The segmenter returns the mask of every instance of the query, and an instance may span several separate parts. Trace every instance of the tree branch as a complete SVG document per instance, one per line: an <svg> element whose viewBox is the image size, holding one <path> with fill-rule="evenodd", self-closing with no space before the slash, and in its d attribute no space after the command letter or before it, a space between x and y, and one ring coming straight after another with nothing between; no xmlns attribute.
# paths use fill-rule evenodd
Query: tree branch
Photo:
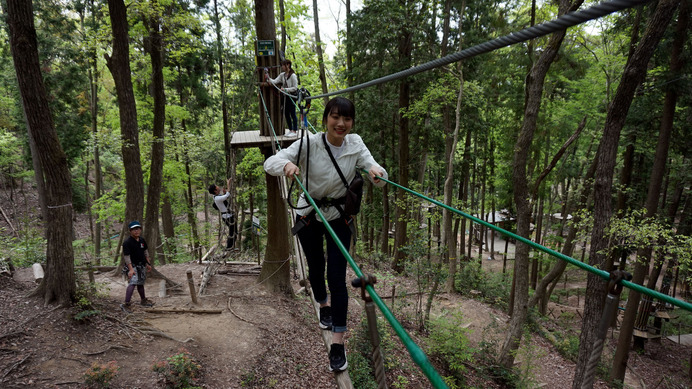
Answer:
<svg viewBox="0 0 692 389"><path fill-rule="evenodd" d="M557 164L557 163L570 145L576 140L582 131L584 129L587 117L585 116L579 124L577 129L573 135L568 139L558 151L549 164L545 168L536 180L533 188L531 192L531 198L535 198L539 187L541 183Z"/></svg>

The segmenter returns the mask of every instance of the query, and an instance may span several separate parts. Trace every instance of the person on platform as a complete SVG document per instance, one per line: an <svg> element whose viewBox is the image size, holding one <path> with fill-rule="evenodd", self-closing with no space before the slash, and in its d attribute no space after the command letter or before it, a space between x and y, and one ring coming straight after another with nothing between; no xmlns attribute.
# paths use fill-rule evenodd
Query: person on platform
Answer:
<svg viewBox="0 0 692 389"><path fill-rule="evenodd" d="M288 137L293 137L297 136L298 122L296 111L295 97L298 90L298 78L292 68L292 62L289 60L284 60L280 62L282 71L276 78L272 79L267 72L265 75L265 81L270 82L281 89L282 93L282 101L284 113L287 125L289 131L284 135Z"/></svg>

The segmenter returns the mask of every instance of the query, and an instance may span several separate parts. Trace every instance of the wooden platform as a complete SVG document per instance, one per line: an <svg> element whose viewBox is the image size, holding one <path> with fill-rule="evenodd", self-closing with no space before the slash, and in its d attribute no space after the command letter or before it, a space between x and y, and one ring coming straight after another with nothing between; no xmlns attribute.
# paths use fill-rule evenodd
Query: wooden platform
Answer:
<svg viewBox="0 0 692 389"><path fill-rule="evenodd" d="M673 335L666 337L670 340L677 343L689 346L692 345L692 334L686 334L682 335Z"/></svg>
<svg viewBox="0 0 692 389"><path fill-rule="evenodd" d="M241 148L264 147L271 147L272 142L274 142L274 138L271 136L261 136L259 130L255 130L251 131L240 131L234 132L231 142L231 148ZM299 138L297 136L293 137L280 136L276 137L283 149Z"/></svg>
<svg viewBox="0 0 692 389"><path fill-rule="evenodd" d="M633 335L636 337L647 339L654 339L661 338L661 334L655 334L647 331L643 331L636 329L633 330Z"/></svg>

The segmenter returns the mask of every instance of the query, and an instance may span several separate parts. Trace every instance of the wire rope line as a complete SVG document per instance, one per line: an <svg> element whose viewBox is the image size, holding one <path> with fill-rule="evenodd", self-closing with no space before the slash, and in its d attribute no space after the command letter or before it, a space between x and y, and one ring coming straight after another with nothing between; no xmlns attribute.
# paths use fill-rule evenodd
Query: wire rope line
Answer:
<svg viewBox="0 0 692 389"><path fill-rule="evenodd" d="M486 42L444 57L392 74L354 86L328 93L307 97L307 99L315 99L340 94L344 94L387 82L396 80L450 64L455 62L499 49L508 46L540 37L592 20L605 16L612 13L647 3L651 0L613 0L600 3L584 10L572 12L559 17L557 19L524 29Z"/></svg>
<svg viewBox="0 0 692 389"><path fill-rule="evenodd" d="M506 236L510 237L559 259L563 260L584 270L588 271L606 280L611 280L611 275L607 272L580 261L534 242L526 238L503 229L483 220L449 206L441 202L414 191L392 181L379 177L379 179L418 197L444 208L474 222L482 225L498 232ZM622 285L638 292L674 305L686 310L692 312L692 304L674 298L670 296L623 279L618 282ZM366 173L368 171L362 170Z"/></svg>
<svg viewBox="0 0 692 389"><path fill-rule="evenodd" d="M412 339L377 293L372 285L368 284L365 287L370 296L399 337L407 349L412 359L420 368L435 388L449 388L442 378L432 365L423 351ZM364 275L330 225L323 214L298 177L294 175L294 180L301 188L306 198L315 211L317 216L321 219L324 226L343 255L355 273L357 277L362 278Z"/></svg>

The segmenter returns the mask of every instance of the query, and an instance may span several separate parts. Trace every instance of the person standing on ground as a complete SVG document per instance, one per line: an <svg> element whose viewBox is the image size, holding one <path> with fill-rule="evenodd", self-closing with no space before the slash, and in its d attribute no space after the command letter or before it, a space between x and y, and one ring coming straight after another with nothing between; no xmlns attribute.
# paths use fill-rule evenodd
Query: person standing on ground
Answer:
<svg viewBox="0 0 692 389"><path fill-rule="evenodd" d="M367 169L371 180L376 186L382 186L386 183L378 178L388 178L387 172L375 160L359 135L350 134L355 122L355 106L349 99L337 97L328 102L323 113L323 123L326 127L326 133L308 134L302 139L265 160L264 168L267 173L274 176L288 176L291 180L296 175L306 172L301 179L310 195L315 201L346 250L350 248L352 218L335 205L343 204L346 189L328 152L328 147L347 182L352 182L359 167ZM296 226L303 225L299 229L295 227L308 264L310 284L316 301L320 304L319 328L332 330L332 342L330 350L330 371L343 371L348 367L344 345L344 335L347 329L348 292L346 285L346 259L320 219L315 217L315 213L302 193L296 208L297 215ZM325 266L324 245L325 239L327 248L326 265L326 277L331 297L331 307L328 301L325 280ZM304 140L307 144L305 150L299 151Z"/></svg>
<svg viewBox="0 0 692 389"><path fill-rule="evenodd" d="M281 85L280 89L282 92L282 99L284 114L289 132L284 135L288 137L293 137L297 135L298 123L295 107L295 98L291 95L296 95L298 90L298 78L292 68L292 62L289 60L284 60L280 62L282 71L275 79L270 78L268 73L265 73L265 80L275 85L279 84Z"/></svg>
<svg viewBox="0 0 692 389"><path fill-rule="evenodd" d="M214 206L221 214L222 219L229 229L226 245L226 249L230 250L234 247L237 230L234 212L228 208L228 199L230 195L227 188L230 188L230 178L227 178L226 187L222 188L214 184L210 185L208 189L209 193L213 196Z"/></svg>
<svg viewBox="0 0 692 389"><path fill-rule="evenodd" d="M141 237L142 227L138 221L132 221L129 225L130 236L123 244L123 258L127 268L127 275L129 282L126 292L125 302L119 306L123 309L128 309L131 305L131 298L136 287L141 300L140 305L147 307L151 307L155 303L146 298L144 286L146 279L146 273L151 271L151 264L146 241Z"/></svg>

